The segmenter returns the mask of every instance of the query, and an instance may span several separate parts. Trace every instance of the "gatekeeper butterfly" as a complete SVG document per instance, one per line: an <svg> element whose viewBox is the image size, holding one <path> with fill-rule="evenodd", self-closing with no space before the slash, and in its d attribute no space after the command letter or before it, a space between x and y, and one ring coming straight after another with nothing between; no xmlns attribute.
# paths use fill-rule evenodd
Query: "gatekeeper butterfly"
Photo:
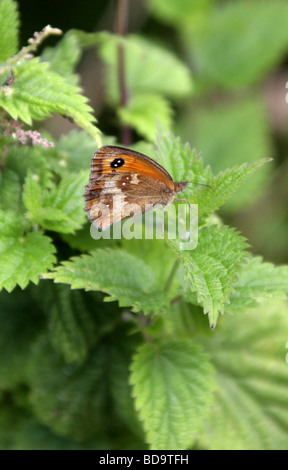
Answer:
<svg viewBox="0 0 288 470"><path fill-rule="evenodd" d="M102 230L107 229L111 224L132 216L136 216L147 211L158 205L166 206L174 201L177 194L185 189L189 182L174 182L169 173L159 164L150 158L136 151L116 146L103 146L95 153L92 159L89 183L86 187L84 196L86 203L84 209L88 214L89 220Z"/></svg>

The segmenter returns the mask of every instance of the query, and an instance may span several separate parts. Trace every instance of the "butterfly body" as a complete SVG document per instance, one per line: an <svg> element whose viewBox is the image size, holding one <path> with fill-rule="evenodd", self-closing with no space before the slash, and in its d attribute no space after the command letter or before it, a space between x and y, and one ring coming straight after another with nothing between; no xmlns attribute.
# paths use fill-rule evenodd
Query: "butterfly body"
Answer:
<svg viewBox="0 0 288 470"><path fill-rule="evenodd" d="M86 187L84 196L86 203L84 208L90 221L95 223L100 229L105 230L113 223L131 216L140 214L152 209L158 204L164 206L170 204L178 193L186 188L188 182L175 182L164 168L152 159L136 151L116 146L104 146L95 153L92 159L89 183Z"/></svg>

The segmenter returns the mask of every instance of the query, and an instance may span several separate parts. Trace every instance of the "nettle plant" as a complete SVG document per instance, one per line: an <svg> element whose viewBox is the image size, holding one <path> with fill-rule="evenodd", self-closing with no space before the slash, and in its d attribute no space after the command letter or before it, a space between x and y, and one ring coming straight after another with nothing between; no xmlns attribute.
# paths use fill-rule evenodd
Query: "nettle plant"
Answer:
<svg viewBox="0 0 288 470"><path fill-rule="evenodd" d="M159 131L154 147L148 140L155 140L155 111L166 128L171 119L169 101L158 92L164 86L169 97L169 88L189 92L189 71L174 55L139 37L120 38L108 33L87 34L79 31L70 31L62 37L54 48L44 49L40 56L35 56L38 47L48 35L61 33L51 26L34 35L26 47L18 51L18 17L14 0L0 0L1 149L0 166L0 326L0 434L7 447L18 448L44 447L48 448L141 449L235 448L266 448L285 447L287 436L287 367L285 360L287 315L283 318L283 299L287 296L288 267L276 267L249 253L247 241L237 230L224 224L214 213L267 159L234 167L215 175L199 156L190 164L197 154L169 131ZM165 167L176 181L188 180L208 184L214 189L190 183L182 196L199 207L199 242L195 250L180 251L179 240L93 240L84 209L83 192L88 181L92 154L103 144L115 144L115 138L101 135L95 124L93 111L82 94L74 70L83 50L96 45L106 66L108 81L108 99L118 109L119 122L132 126L149 139L133 147L145 152ZM55 142L49 135L35 130L32 124L48 117L53 112L72 120L81 130L73 130ZM120 41L127 53L127 75L133 98L126 108L120 105L116 91L117 60L116 52ZM144 74L151 74L147 93L143 91ZM139 54L147 65L136 73ZM154 78L151 72L160 61L163 66Z"/></svg>

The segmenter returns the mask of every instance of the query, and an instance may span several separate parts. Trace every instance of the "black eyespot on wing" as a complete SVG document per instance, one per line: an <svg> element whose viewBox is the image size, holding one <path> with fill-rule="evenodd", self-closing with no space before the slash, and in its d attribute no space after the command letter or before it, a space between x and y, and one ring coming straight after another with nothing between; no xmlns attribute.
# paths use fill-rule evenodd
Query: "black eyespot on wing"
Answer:
<svg viewBox="0 0 288 470"><path fill-rule="evenodd" d="M111 165L110 163L111 168L119 168L125 164L124 159L120 158L115 158L111 163Z"/></svg>

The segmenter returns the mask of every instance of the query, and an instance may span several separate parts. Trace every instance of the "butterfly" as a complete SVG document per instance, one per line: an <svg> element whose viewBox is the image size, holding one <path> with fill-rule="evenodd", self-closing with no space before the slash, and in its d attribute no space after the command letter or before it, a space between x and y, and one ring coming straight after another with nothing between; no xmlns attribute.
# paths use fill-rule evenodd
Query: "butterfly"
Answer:
<svg viewBox="0 0 288 470"><path fill-rule="evenodd" d="M94 155L91 162L91 170L89 182L85 189L84 198L86 202L84 209L88 214L89 220L102 230L107 229L112 224L128 217L140 215L158 205L166 206L174 201L177 194L185 189L189 182L174 182L169 173L159 164L147 156L136 151L116 146L103 146Z"/></svg>

